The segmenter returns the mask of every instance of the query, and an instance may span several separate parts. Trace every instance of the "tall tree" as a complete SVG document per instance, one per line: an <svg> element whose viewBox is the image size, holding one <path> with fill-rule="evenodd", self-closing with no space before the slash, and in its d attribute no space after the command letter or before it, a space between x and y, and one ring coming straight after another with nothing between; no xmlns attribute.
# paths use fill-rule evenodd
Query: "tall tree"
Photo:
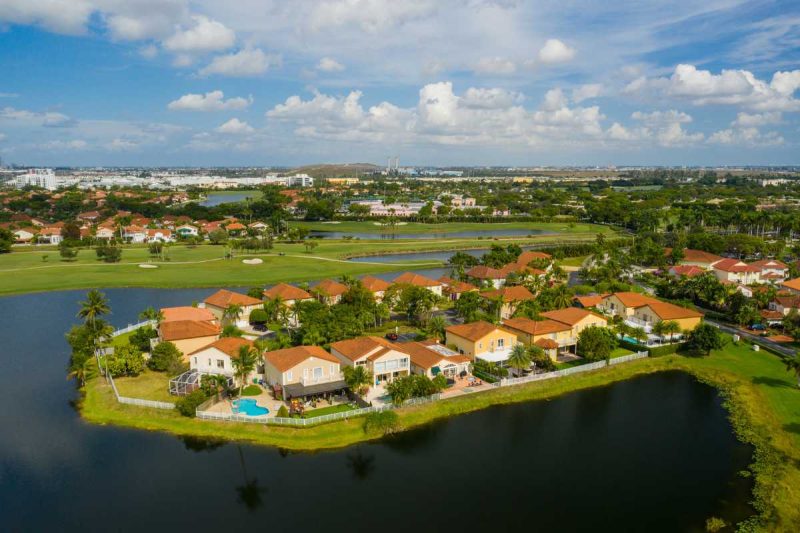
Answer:
<svg viewBox="0 0 800 533"><path fill-rule="evenodd" d="M240 383L239 396L241 397L245 382L247 378L255 369L258 363L260 356L258 352L254 347L247 345L240 347L237 357L232 358L232 364L234 368L234 374Z"/></svg>

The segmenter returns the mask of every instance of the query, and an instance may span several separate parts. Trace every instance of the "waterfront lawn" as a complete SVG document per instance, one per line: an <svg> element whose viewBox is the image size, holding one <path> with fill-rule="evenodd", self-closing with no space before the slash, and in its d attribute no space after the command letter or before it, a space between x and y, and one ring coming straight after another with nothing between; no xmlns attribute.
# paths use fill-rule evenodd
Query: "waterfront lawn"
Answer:
<svg viewBox="0 0 800 533"><path fill-rule="evenodd" d="M328 231L362 233L395 233L399 235L406 234L428 234L470 231L495 231L525 229L554 233L610 233L614 231L607 226L593 224L561 222L553 223L516 221L487 223L477 222L447 222L436 224L412 222L398 224L393 227L382 225L377 221L370 220L366 221L337 221L333 223L301 221L293 222L293 226L306 228L313 231Z"/></svg>
<svg viewBox="0 0 800 533"><path fill-rule="evenodd" d="M354 410L354 408L347 404L339 404L330 406L311 410L307 411L303 414L303 418L313 418L326 415Z"/></svg>
<svg viewBox="0 0 800 533"><path fill-rule="evenodd" d="M618 347L611 351L610 357L611 359L633 354L634 352L630 350L628 350L624 348Z"/></svg>
<svg viewBox="0 0 800 533"><path fill-rule="evenodd" d="M119 377L114 379L118 391L121 396L174 403L176 398L169 394L169 377L166 373L153 371L149 369L145 369L143 373L136 377Z"/></svg>

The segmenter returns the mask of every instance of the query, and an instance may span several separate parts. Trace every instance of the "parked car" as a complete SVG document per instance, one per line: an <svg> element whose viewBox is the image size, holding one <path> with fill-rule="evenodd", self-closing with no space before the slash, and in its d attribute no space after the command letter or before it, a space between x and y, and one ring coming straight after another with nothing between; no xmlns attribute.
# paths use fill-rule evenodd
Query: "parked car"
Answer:
<svg viewBox="0 0 800 533"><path fill-rule="evenodd" d="M256 324L252 326L254 331L264 332L268 331L268 329L266 325L264 324Z"/></svg>
<svg viewBox="0 0 800 533"><path fill-rule="evenodd" d="M393 341L393 342L398 340L398 338L399 338L397 333L390 332L385 335L385 338L388 340Z"/></svg>
<svg viewBox="0 0 800 533"><path fill-rule="evenodd" d="M751 325L751 330L756 331L764 331L766 330L766 326L762 324L755 324Z"/></svg>

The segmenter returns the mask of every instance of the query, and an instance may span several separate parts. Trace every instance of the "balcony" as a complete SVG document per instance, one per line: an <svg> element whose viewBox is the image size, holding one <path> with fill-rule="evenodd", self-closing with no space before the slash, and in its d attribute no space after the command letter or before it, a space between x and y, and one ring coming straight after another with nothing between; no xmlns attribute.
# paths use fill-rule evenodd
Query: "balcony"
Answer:
<svg viewBox="0 0 800 533"><path fill-rule="evenodd" d="M302 385L304 386L314 385L324 383L340 381L344 379L343 373L340 372L338 375L327 375L319 377L304 377L300 380Z"/></svg>

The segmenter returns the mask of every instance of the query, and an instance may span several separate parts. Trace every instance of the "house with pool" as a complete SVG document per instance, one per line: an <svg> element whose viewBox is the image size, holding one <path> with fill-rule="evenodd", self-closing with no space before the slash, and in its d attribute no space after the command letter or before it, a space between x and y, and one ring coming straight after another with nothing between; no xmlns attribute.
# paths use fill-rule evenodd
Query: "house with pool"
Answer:
<svg viewBox="0 0 800 533"><path fill-rule="evenodd" d="M412 374L424 375L432 379L438 375L443 375L449 380L467 377L471 371L471 359L435 341L428 340L402 343L402 349L410 355Z"/></svg>
<svg viewBox="0 0 800 533"><path fill-rule="evenodd" d="M242 338L226 337L217 340L189 354L190 370L203 374L210 374L221 375L232 378L236 372L232 361L239 358L239 353L242 347L254 347L254 342ZM244 381L248 382L264 373L263 365L258 365L257 369L250 375Z"/></svg>
<svg viewBox="0 0 800 533"><path fill-rule="evenodd" d="M411 357L404 349L404 344L393 343L383 338L372 336L364 336L332 343L330 347L331 353L342 365L351 366L363 366L373 375L373 387L368 398L382 395L384 385L398 378L408 376L411 372Z"/></svg>
<svg viewBox="0 0 800 533"><path fill-rule="evenodd" d="M485 321L477 321L469 323L449 326L445 329L447 346L454 346L457 353L465 356L471 360L480 359L490 362L497 363L505 362L508 358L514 345L518 343L517 336L512 332L498 327Z"/></svg>
<svg viewBox="0 0 800 533"><path fill-rule="evenodd" d="M318 346L298 346L290 348L264 352L264 381L273 388L276 398L281 398L285 401L293 399L306 399L316 397L327 397L343 393L347 388L341 369L340 360Z"/></svg>

